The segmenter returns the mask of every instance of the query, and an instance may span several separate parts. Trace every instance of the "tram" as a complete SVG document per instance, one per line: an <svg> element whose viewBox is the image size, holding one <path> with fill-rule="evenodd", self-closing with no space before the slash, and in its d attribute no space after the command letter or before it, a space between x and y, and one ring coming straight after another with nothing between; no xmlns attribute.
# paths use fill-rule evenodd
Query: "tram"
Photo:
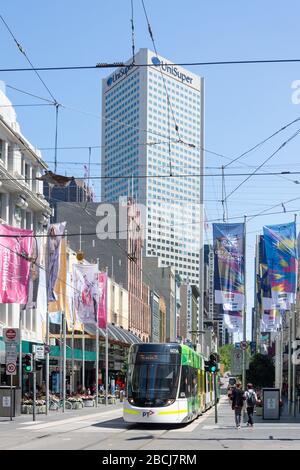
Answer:
<svg viewBox="0 0 300 470"><path fill-rule="evenodd" d="M213 374L205 371L205 359L203 355L196 352L186 345L175 343L162 344L154 343L144 343L142 344L135 344L130 347L128 362L127 385L127 396L123 408L123 417L126 422L137 423L183 423L192 421L214 404L214 385Z"/></svg>

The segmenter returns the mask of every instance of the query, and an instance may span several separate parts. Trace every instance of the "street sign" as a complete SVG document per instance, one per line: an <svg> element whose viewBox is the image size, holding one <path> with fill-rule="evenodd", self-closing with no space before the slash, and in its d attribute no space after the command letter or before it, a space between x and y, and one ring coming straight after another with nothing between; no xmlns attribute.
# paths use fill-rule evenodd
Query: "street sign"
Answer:
<svg viewBox="0 0 300 470"><path fill-rule="evenodd" d="M14 363L10 362L12 363L7 363L6 366L6 374L9 375L16 375L16 363Z"/></svg>
<svg viewBox="0 0 300 470"><path fill-rule="evenodd" d="M246 350L247 346L247 341L242 341L240 344L242 349L245 350Z"/></svg>
<svg viewBox="0 0 300 470"><path fill-rule="evenodd" d="M33 351L35 354L35 358L38 360L43 360L45 356L44 345L33 345Z"/></svg>
<svg viewBox="0 0 300 470"><path fill-rule="evenodd" d="M3 338L5 343L9 343L12 342L19 343L19 328L3 328Z"/></svg>
<svg viewBox="0 0 300 470"><path fill-rule="evenodd" d="M232 375L241 375L242 373L242 351L239 349L233 349L231 353L231 365L230 370Z"/></svg>

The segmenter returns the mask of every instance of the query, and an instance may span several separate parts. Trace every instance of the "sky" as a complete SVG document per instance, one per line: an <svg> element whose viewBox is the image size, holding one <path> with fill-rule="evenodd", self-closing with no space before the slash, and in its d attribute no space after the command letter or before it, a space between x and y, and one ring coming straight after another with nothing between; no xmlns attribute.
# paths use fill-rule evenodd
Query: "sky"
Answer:
<svg viewBox="0 0 300 470"><path fill-rule="evenodd" d="M147 9L158 53L175 63L254 59L283 59L299 57L299 31L300 3L296 0L281 2L254 0L246 3L235 0L205 2L197 0L144 0ZM222 221L222 180L220 176L220 167L228 163L300 115L300 105L292 102L292 83L300 79L300 63L194 66L189 69L205 78L205 147L209 152L205 152L205 203L208 222ZM100 62L127 61L131 55L131 0L100 1L54 0L48 2L15 0L14 2L2 2L0 13L35 66L64 66L93 65ZM293 220L295 211L300 211L300 201L285 202L300 196L299 185L294 182L300 175L270 176L252 177L228 198L228 222L239 222L247 214L247 301L249 318L254 296L254 252L255 236L262 232L263 225L282 223ZM66 107L59 110L58 147L92 147L101 145L101 79L113 71L97 69L76 71L47 71L40 74L56 100ZM43 149L43 156L53 170L55 127L55 106L17 107L16 110L23 134L36 147ZM225 169L226 194L230 193L246 176L227 176L228 173L250 173L300 128L299 121ZM272 158L260 171L300 171L299 147L300 136L297 136ZM52 99L34 72L0 72L0 77L6 84L45 98ZM73 150L58 149L59 173L83 177L83 166L88 160L88 148ZM28 66L4 25L0 21L0 45L1 69ZM142 47L153 49L140 0L133 0L136 50ZM40 100L7 88L7 95L14 104L39 104ZM100 149L92 149L92 175L100 175ZM278 214L250 217L264 210L268 212L283 211ZM98 179L94 183L96 194L100 196L100 183ZM210 151L224 155L219 158ZM211 240L211 228L206 238Z"/></svg>

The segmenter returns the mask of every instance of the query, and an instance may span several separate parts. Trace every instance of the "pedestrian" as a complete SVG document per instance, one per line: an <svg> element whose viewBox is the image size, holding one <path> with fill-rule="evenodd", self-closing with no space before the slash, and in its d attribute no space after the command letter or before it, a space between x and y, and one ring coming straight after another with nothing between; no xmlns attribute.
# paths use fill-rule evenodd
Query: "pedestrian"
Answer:
<svg viewBox="0 0 300 470"><path fill-rule="evenodd" d="M241 414L244 403L244 393L241 389L241 384L237 382L235 389L233 390L231 398L232 402L232 410L234 410L235 414L235 421L236 427L237 429L241 428Z"/></svg>
<svg viewBox="0 0 300 470"><path fill-rule="evenodd" d="M248 418L247 426L253 427L253 416L254 410L257 400L257 396L255 392L251 383L247 383L247 390L244 395L244 397L246 401L246 406L247 410Z"/></svg>

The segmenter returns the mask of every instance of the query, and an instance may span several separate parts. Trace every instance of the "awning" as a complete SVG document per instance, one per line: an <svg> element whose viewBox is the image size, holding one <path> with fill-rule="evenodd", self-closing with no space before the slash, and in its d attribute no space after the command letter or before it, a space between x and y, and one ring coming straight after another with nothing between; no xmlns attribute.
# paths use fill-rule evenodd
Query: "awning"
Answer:
<svg viewBox="0 0 300 470"><path fill-rule="evenodd" d="M129 345L137 343L142 343L142 340L133 333L127 330L112 324L108 324L108 332L109 340L114 341L121 342L121 343ZM92 335L96 335L96 329L95 325L89 324L85 324L84 328L86 332ZM99 328L99 335L105 338L106 332L105 334L105 329Z"/></svg>

